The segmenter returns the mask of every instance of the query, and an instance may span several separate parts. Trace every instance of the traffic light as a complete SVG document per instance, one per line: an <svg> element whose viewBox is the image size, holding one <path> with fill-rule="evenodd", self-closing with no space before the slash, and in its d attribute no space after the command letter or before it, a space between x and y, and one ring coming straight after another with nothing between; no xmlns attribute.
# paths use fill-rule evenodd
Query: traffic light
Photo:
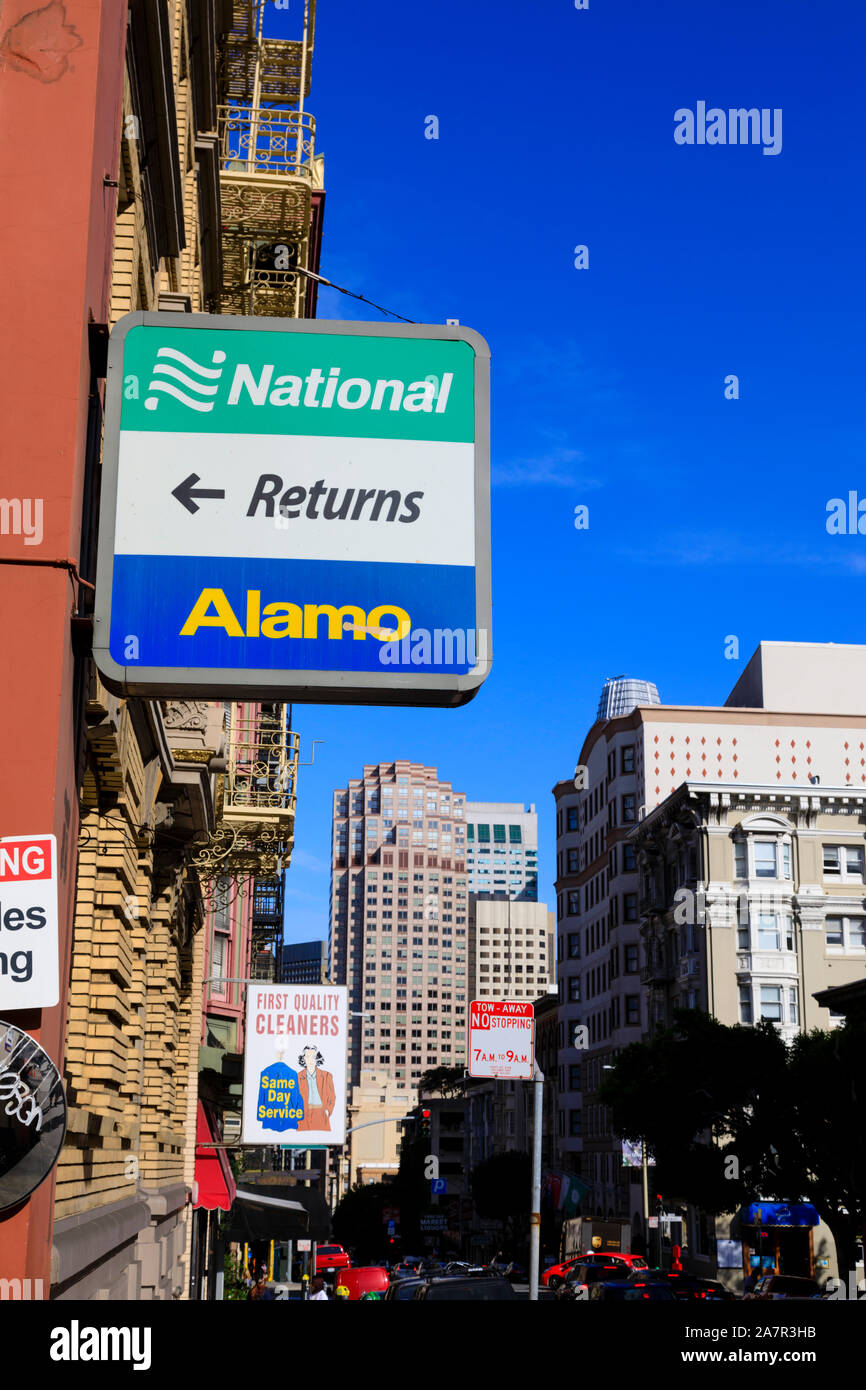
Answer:
<svg viewBox="0 0 866 1390"><path fill-rule="evenodd" d="M431 1135L431 1111L428 1109L422 1109L420 1112L420 1133L422 1137L427 1138Z"/></svg>

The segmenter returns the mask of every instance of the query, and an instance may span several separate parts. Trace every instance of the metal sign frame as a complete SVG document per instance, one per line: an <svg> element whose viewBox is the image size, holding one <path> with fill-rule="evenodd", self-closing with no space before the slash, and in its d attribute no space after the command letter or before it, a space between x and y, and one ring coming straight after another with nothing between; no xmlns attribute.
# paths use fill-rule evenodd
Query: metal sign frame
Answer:
<svg viewBox="0 0 866 1390"><path fill-rule="evenodd" d="M304 703L458 706L472 700L491 668L490 423L489 346L477 331L458 325L413 325L373 322L259 318L248 316L135 312L120 319L109 340L94 629L93 658L107 688L126 696L255 699L277 698ZM469 673L433 674L384 665L382 672L202 667L121 666L109 650L116 532L125 335L140 326L197 330L316 335L463 342L474 352L475 630L485 635L484 650Z"/></svg>
<svg viewBox="0 0 866 1390"><path fill-rule="evenodd" d="M31 1142L13 1164L5 1145L0 1145L0 1213L17 1206L31 1196L56 1167L66 1136L68 1108L62 1079L57 1065L39 1042L15 1023L0 1017L0 1131L11 1131L19 1140L26 1131Z"/></svg>

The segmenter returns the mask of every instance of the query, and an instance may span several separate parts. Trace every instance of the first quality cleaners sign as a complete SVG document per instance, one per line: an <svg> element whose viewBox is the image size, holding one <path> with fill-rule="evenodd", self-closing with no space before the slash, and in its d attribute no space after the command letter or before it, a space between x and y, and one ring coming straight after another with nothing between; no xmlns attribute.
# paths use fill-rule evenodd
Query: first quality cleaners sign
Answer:
<svg viewBox="0 0 866 1390"><path fill-rule="evenodd" d="M306 701L459 705L472 697L490 669L489 424L489 350L480 335L463 327L136 313L123 318L112 333L109 354L94 657L107 686L123 694L297 699Z"/></svg>
<svg viewBox="0 0 866 1390"><path fill-rule="evenodd" d="M281 987L262 983L248 985L244 1058L242 1143L260 1145L282 1144L303 1147L345 1143L347 1021L347 987L319 986Z"/></svg>

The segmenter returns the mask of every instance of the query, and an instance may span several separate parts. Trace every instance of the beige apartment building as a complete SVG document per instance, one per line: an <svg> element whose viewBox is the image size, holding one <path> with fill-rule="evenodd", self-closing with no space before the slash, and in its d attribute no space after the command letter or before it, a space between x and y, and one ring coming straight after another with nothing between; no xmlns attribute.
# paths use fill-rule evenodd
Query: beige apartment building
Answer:
<svg viewBox="0 0 866 1390"><path fill-rule="evenodd" d="M346 1191L357 1183L388 1181L396 1176L399 1167L402 1127L396 1122L408 1113L409 1105L406 1089L383 1073L365 1073L363 1082L353 1088L348 1111L348 1127L354 1131L350 1137L348 1159L343 1157L344 1170L341 1183L341 1191Z"/></svg>
<svg viewBox="0 0 866 1390"><path fill-rule="evenodd" d="M639 1174L624 1165L623 1151L596 1093L620 1048L648 1034L675 1006L706 1008L728 1023L772 1017L786 1037L804 1027L831 1026L830 1014L811 997L815 991L862 976L865 968L863 857L866 840L866 647L762 642L723 707L695 707L608 701L584 740L577 774L556 785L558 846L557 915L560 1004L560 1134L567 1165L591 1185L585 1214L630 1219L634 1236L645 1235ZM691 1215L683 1228L667 1227L669 1237L714 1265L722 1233L711 1232ZM818 1227L813 1240L826 1259L829 1233ZM693 893L695 921L674 922L674 910L687 914Z"/></svg>

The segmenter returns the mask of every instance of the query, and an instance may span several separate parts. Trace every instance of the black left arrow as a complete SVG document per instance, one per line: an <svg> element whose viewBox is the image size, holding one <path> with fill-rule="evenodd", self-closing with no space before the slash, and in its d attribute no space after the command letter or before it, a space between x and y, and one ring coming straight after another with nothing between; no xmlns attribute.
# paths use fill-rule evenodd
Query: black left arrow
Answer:
<svg viewBox="0 0 866 1390"><path fill-rule="evenodd" d="M225 499L225 490L197 488L195 486L200 480L199 475L192 473L173 490L172 494L191 514L195 514L200 508L194 498L208 498Z"/></svg>

